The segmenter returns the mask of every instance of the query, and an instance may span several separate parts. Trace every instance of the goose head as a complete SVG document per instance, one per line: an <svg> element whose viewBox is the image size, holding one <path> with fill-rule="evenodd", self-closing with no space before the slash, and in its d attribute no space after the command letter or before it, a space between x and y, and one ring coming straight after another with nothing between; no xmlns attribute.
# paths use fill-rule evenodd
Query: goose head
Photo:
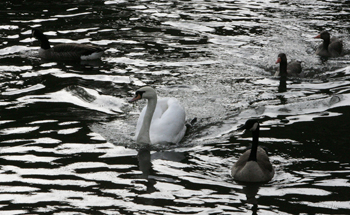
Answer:
<svg viewBox="0 0 350 215"><path fill-rule="evenodd" d="M35 28L32 28L32 37L33 37L39 40L40 42L41 40L41 48L45 50L50 49L50 44L46 36L39 30Z"/></svg>
<svg viewBox="0 0 350 215"><path fill-rule="evenodd" d="M314 38L321 38L322 40L329 41L330 39L330 35L328 31L322 31L319 35Z"/></svg>
<svg viewBox="0 0 350 215"><path fill-rule="evenodd" d="M129 103L134 102L141 99L153 99L157 97L156 91L151 87L147 86L145 87L143 87L139 89L135 92L135 97L128 101L131 102Z"/></svg>
<svg viewBox="0 0 350 215"><path fill-rule="evenodd" d="M276 63L277 64L282 62L287 63L287 58L285 54L284 53L280 53L278 56Z"/></svg>
<svg viewBox="0 0 350 215"><path fill-rule="evenodd" d="M44 35L41 31L35 28L32 28L32 32L31 36L37 39L41 39Z"/></svg>
<svg viewBox="0 0 350 215"><path fill-rule="evenodd" d="M315 37L316 38L320 38L324 40L329 40L330 38L329 32L327 31L322 31L320 34Z"/></svg>
<svg viewBox="0 0 350 215"><path fill-rule="evenodd" d="M250 119L246 121L244 125L238 128L237 130L249 130L253 132L256 131L259 127L259 123L257 119Z"/></svg>

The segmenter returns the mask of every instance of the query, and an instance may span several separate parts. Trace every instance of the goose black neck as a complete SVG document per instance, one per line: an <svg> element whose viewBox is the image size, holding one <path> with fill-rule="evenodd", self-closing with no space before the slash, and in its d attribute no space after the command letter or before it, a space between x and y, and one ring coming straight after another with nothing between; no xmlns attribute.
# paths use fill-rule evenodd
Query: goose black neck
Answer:
<svg viewBox="0 0 350 215"><path fill-rule="evenodd" d="M285 92L287 91L287 87L286 80L287 79L286 76L281 76L280 78L280 82L278 88L278 92L283 93L281 92Z"/></svg>
<svg viewBox="0 0 350 215"><path fill-rule="evenodd" d="M286 92L287 90L286 79L287 81L287 62L284 60L283 59L280 63L280 83L278 88L278 92Z"/></svg>
<svg viewBox="0 0 350 215"><path fill-rule="evenodd" d="M323 45L324 49L328 50L328 47L330 43L330 38L327 38L323 40Z"/></svg>
<svg viewBox="0 0 350 215"><path fill-rule="evenodd" d="M257 161L257 151L259 139L259 124L255 131L252 131L253 140L252 145L252 146L249 158L248 157L248 161Z"/></svg>
<svg viewBox="0 0 350 215"><path fill-rule="evenodd" d="M41 44L41 48L44 49L50 49L50 44L48 39L47 38L42 32L38 31L35 33L35 37L39 40L40 40Z"/></svg>
<svg viewBox="0 0 350 215"><path fill-rule="evenodd" d="M280 63L280 76L287 76L287 62L284 60L283 59Z"/></svg>

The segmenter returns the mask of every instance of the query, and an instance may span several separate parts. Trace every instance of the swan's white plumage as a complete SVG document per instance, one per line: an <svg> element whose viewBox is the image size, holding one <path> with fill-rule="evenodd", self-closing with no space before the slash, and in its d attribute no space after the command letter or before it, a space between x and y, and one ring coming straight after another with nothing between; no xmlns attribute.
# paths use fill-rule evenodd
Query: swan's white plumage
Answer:
<svg viewBox="0 0 350 215"><path fill-rule="evenodd" d="M177 99L173 98L161 98L157 100L157 105L152 118L150 129L150 139L152 144L167 143L176 143L180 142L184 135L186 130L185 121L185 111L179 103ZM136 128L136 138L138 137L143 121L145 114L147 106L145 106L142 111L138 120Z"/></svg>
<svg viewBox="0 0 350 215"><path fill-rule="evenodd" d="M172 143L179 143L183 137L185 133L186 129L185 123L186 115L184 109L176 98L158 98L154 112L152 118L149 131L149 135L151 144ZM137 141L139 135L148 135L140 133L141 128L144 122L145 115L147 112L148 103L142 110L137 123L136 129L136 133L135 137ZM140 88L143 89L149 90L149 86L145 88Z"/></svg>

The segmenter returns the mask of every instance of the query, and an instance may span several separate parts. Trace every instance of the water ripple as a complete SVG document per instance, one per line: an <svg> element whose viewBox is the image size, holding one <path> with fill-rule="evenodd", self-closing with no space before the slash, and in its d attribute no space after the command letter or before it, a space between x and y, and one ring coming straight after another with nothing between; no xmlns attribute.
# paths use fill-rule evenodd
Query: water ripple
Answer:
<svg viewBox="0 0 350 215"><path fill-rule="evenodd" d="M8 1L0 3L4 12L1 37L5 38L0 47L0 113L1 159L0 178L0 214L213 214L281 214L308 213L331 214L338 213L349 214L349 164L347 154L348 149L349 89L349 55L331 59L320 59L313 53L320 42L313 38L323 29L331 30L332 35L339 36L345 41L349 39L347 30L349 6L341 1L184 1L149 1L137 2L117 0L100 3L89 0L32 4L25 1L19 4ZM177 97L185 107L189 121L197 119L180 145L152 149L145 158L133 140L137 118L145 102L131 106L127 102L137 88L146 85L152 85L162 97ZM234 182L230 175L230 168L252 141L249 133L236 132L236 127L252 116L261 120L260 143L268 149L276 174L271 182L261 185L241 184ZM46 62L38 57L39 42L31 37L30 27L40 27L54 44L69 42L96 44L106 49L104 57L98 62ZM279 80L275 76L277 55L280 51L286 53L289 60L301 60L305 78L290 78L287 82L287 92L278 93Z"/></svg>

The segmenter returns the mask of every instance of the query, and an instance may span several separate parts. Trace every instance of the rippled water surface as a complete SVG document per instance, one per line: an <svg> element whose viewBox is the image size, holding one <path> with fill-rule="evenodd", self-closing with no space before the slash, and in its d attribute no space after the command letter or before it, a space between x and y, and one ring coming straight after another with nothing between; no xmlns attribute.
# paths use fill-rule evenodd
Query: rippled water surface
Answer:
<svg viewBox="0 0 350 215"><path fill-rule="evenodd" d="M349 54L333 59L321 59L313 53L320 41L313 38L323 29L331 30L331 34L342 38L348 53L350 7L347 1L200 1L127 1L121 0L87 1L2 1L0 18L0 148L0 214L285 214L350 214L349 120L350 116L350 58ZM133 138L138 116L145 102L129 105L127 101L139 86L150 85L157 89L159 96L177 97L186 109L188 122L196 118L196 122L179 145L154 147L151 151L139 150ZM272 181L266 184L239 184L230 177L230 168L250 144L252 134L236 132L236 127L254 116L261 120L260 144L267 147L276 172ZM38 56L39 42L31 37L31 27L38 27L48 36L52 44L68 42L97 44L105 48L106 52L100 61L86 62L44 62ZM278 92L279 80L273 77L277 67L275 63L279 52L285 52L289 60L301 60L305 78L292 78L287 81L287 92Z"/></svg>

